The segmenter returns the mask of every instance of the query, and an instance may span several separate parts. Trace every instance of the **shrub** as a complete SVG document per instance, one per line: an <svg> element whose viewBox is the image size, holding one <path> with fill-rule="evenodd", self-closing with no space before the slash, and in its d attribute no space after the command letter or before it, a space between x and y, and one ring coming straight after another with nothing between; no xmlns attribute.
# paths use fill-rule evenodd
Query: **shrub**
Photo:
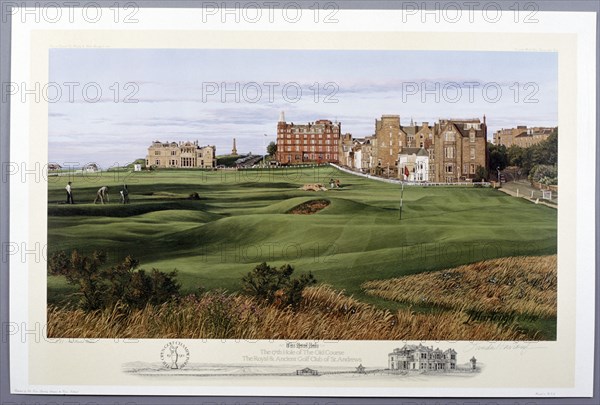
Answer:
<svg viewBox="0 0 600 405"><path fill-rule="evenodd" d="M255 267L252 271L242 278L243 291L256 298L269 304L275 304L285 306L290 306L296 309L302 300L302 292L305 287L316 283L316 280L311 273L305 274L296 279L291 279L294 269L288 264L283 265L279 268L270 266L264 262Z"/></svg>
<svg viewBox="0 0 600 405"><path fill-rule="evenodd" d="M54 254L50 259L48 269L50 274L64 276L68 283L78 287L79 305L82 309L89 311L113 306L120 303L130 308L141 308L148 304L161 304L179 296L180 285L176 282L176 271L165 273L153 268L149 274L143 269L137 269L140 262L130 256L126 257L121 263L109 268L101 268L106 261L106 254L102 252L94 252L91 257L82 256L75 249L69 257L64 251Z"/></svg>
<svg viewBox="0 0 600 405"><path fill-rule="evenodd" d="M557 166L553 165L540 165L535 166L532 170L529 175L529 181L536 182L547 185L558 185L558 173Z"/></svg>

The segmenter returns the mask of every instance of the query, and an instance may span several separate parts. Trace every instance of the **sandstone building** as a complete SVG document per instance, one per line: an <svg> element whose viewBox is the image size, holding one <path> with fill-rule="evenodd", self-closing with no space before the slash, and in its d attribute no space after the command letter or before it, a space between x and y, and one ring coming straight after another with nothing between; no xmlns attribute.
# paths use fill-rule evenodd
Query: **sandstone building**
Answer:
<svg viewBox="0 0 600 405"><path fill-rule="evenodd" d="M148 153L146 157L146 167L169 168L211 168L216 167L216 150L215 146L199 146L198 141L190 142L166 142L154 141L148 149Z"/></svg>
<svg viewBox="0 0 600 405"><path fill-rule="evenodd" d="M488 168L487 129L486 119L484 115L482 123L478 118L470 119L442 119L435 124L433 150L434 165L433 170L433 180L430 173L430 181L439 182L457 182L471 180L476 177L477 167Z"/></svg>
<svg viewBox="0 0 600 405"><path fill-rule="evenodd" d="M496 145L503 145L507 147L516 146L522 147L524 148L532 146L546 140L556 128L548 127L537 127L517 126L516 128L502 129L495 132L493 136L493 143Z"/></svg>

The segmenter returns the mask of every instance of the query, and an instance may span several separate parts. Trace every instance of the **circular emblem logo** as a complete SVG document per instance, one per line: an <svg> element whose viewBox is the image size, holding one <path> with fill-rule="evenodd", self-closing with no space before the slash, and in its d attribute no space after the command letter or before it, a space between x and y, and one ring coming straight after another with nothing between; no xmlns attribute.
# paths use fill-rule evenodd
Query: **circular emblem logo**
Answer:
<svg viewBox="0 0 600 405"><path fill-rule="evenodd" d="M180 369L184 368L187 364L189 360L190 354L189 349L181 342L177 341L173 341L168 343L162 348L160 356L162 362L165 368L173 369Z"/></svg>

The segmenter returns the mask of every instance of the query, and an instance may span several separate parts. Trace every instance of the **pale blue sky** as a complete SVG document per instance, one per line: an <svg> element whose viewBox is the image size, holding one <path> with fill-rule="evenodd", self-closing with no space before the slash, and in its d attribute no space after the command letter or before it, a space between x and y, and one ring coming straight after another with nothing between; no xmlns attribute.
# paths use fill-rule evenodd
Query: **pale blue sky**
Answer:
<svg viewBox="0 0 600 405"><path fill-rule="evenodd" d="M519 125L538 126L557 126L557 54L526 52L384 51L350 51L139 49L52 49L50 53L50 82L59 84L63 92L59 98L51 89L49 111L49 162L96 162L105 168L115 164L125 164L145 155L152 140L168 141L197 140L202 144L216 145L218 154L229 154L233 137L237 138L238 151L260 153L264 143L275 140L279 111L285 111L287 121L302 123L319 119L340 120L343 131L361 137L373 134L375 119L384 114L399 114L404 126L412 120L433 122L440 118L466 118L487 116L489 140L495 130ZM98 102L90 102L96 95L95 87L88 87L88 101L82 96L84 84L94 82L103 92ZM67 82L74 82L74 98L70 98ZM137 103L127 103L123 100L132 93ZM423 86L434 91L423 94L418 89ZM302 88L302 96L297 98L296 85ZM284 86L290 83L286 98L283 93ZM463 86L459 95L454 83ZM138 90L133 86L123 88L128 83L135 83ZM487 95L482 88L489 83Z"/></svg>

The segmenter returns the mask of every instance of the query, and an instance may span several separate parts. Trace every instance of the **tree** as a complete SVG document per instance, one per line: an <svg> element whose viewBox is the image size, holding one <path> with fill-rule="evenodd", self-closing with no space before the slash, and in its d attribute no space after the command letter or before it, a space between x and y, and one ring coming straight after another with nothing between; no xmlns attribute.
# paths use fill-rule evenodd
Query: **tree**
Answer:
<svg viewBox="0 0 600 405"><path fill-rule="evenodd" d="M488 142L488 146L490 163L489 167L495 170L499 167L502 171L508 164L508 156L506 146L502 145L494 145Z"/></svg>
<svg viewBox="0 0 600 405"><path fill-rule="evenodd" d="M485 181L488 177L488 170L483 167L482 166L478 165L475 171L475 174L474 181L477 182Z"/></svg>
<svg viewBox="0 0 600 405"><path fill-rule="evenodd" d="M311 273L301 275L299 278L292 279L291 277L294 271L293 267L288 264L283 265L279 268L270 266L264 262L255 267L252 271L242 278L243 291L269 304L280 304L284 306L290 306L296 309L302 300L302 292L305 287L316 283L316 280Z"/></svg>
<svg viewBox="0 0 600 405"><path fill-rule="evenodd" d="M523 174L528 175L536 165L544 165L553 166L557 164L558 158L558 133L557 129L554 129L547 139L535 145L524 148L513 145L507 149L507 162L509 166L516 166L522 169Z"/></svg>
<svg viewBox="0 0 600 405"><path fill-rule="evenodd" d="M270 156L274 156L276 154L277 150L277 146L276 142L273 141L269 143L267 147L267 152Z"/></svg>

